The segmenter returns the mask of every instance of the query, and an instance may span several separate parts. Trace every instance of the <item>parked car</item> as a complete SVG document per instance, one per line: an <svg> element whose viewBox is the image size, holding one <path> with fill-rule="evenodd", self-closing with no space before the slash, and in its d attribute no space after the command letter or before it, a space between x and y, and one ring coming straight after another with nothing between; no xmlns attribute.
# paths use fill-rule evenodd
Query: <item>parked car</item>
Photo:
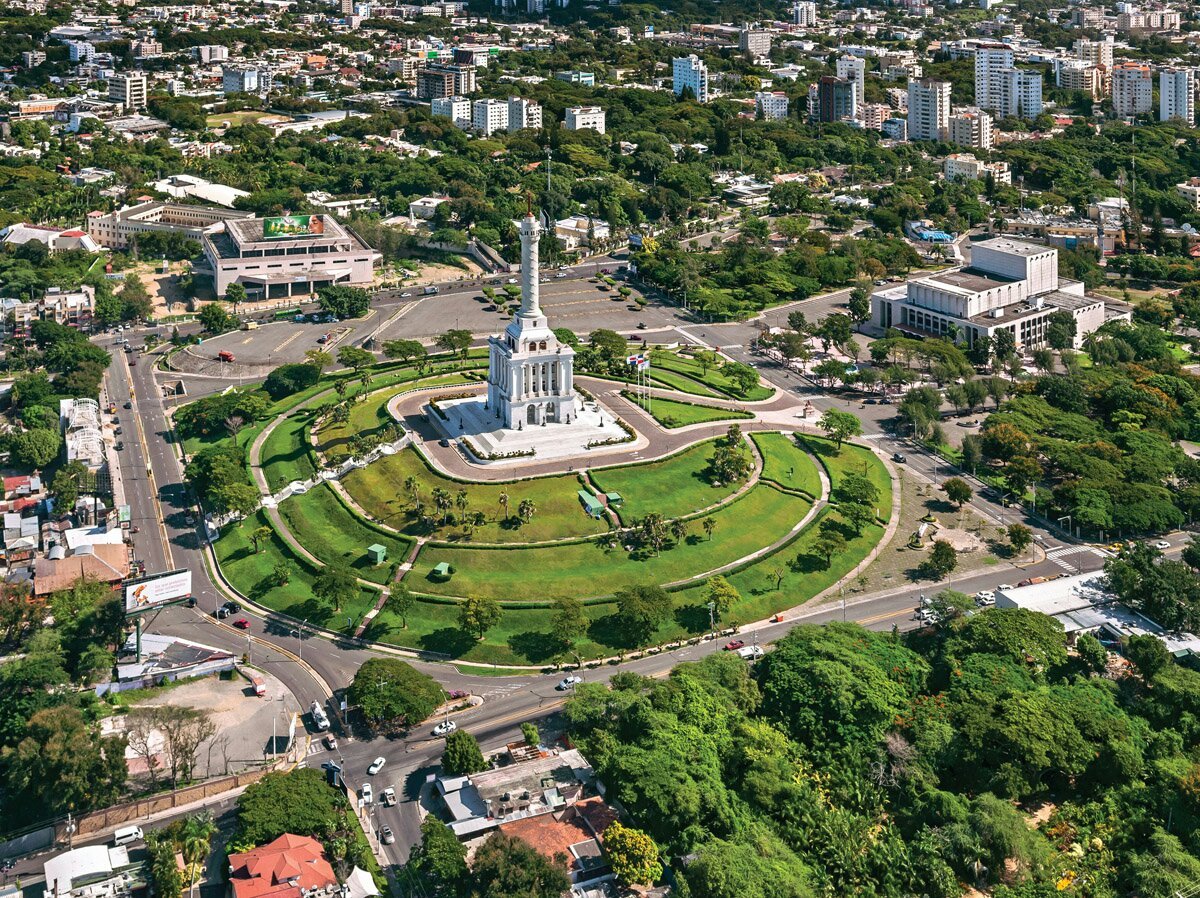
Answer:
<svg viewBox="0 0 1200 898"><path fill-rule="evenodd" d="M371 804L373 801L373 790L370 783L364 783L360 790L363 803L366 804Z"/></svg>
<svg viewBox="0 0 1200 898"><path fill-rule="evenodd" d="M457 730L457 725L454 721L446 720L434 727L432 732L434 736L441 737L447 736Z"/></svg>
<svg viewBox="0 0 1200 898"><path fill-rule="evenodd" d="M379 831L380 840L382 844L389 845L395 843L395 836L389 825L383 825Z"/></svg>
<svg viewBox="0 0 1200 898"><path fill-rule="evenodd" d="M230 600L223 603L223 607L230 612L237 612L241 610L241 606L236 601Z"/></svg>
<svg viewBox="0 0 1200 898"><path fill-rule="evenodd" d="M724 651L735 651L745 646L745 641L740 639L729 641L724 647Z"/></svg>
<svg viewBox="0 0 1200 898"><path fill-rule="evenodd" d="M1012 584L1002 584L997 587L997 591L1009 591L1015 588Z"/></svg>
<svg viewBox="0 0 1200 898"><path fill-rule="evenodd" d="M975 596L975 602L978 607L989 607L995 605L996 601L995 594L992 590L987 590L979 592Z"/></svg>
<svg viewBox="0 0 1200 898"><path fill-rule="evenodd" d="M1154 543L1154 548L1161 550L1167 550L1171 548L1171 544L1165 540L1159 540Z"/></svg>
<svg viewBox="0 0 1200 898"><path fill-rule="evenodd" d="M234 622L233 626L239 629L246 630L250 629L250 621L245 618L240 618Z"/></svg>
<svg viewBox="0 0 1200 898"><path fill-rule="evenodd" d="M126 409L132 409L133 406L131 401L126 401L123 406Z"/></svg>
<svg viewBox="0 0 1200 898"><path fill-rule="evenodd" d="M368 775L375 775L383 768L386 762L385 758L381 756L376 758L367 769Z"/></svg>
<svg viewBox="0 0 1200 898"><path fill-rule="evenodd" d="M759 659L765 654L764 647L757 645L746 646L737 650L737 655L747 662Z"/></svg>
<svg viewBox="0 0 1200 898"><path fill-rule="evenodd" d="M385 806L394 806L397 802L394 787L389 787L380 793L380 802Z"/></svg>
<svg viewBox="0 0 1200 898"><path fill-rule="evenodd" d="M228 617L230 613L229 610L223 607L218 607L214 613L217 619L220 620Z"/></svg>
<svg viewBox="0 0 1200 898"><path fill-rule="evenodd" d="M338 747L337 740L333 734L328 734L324 737L323 742L326 748L331 751L336 751Z"/></svg>
<svg viewBox="0 0 1200 898"><path fill-rule="evenodd" d="M571 675L562 679L559 683L556 688L561 691L569 690L578 684L582 682L582 677L575 675Z"/></svg>

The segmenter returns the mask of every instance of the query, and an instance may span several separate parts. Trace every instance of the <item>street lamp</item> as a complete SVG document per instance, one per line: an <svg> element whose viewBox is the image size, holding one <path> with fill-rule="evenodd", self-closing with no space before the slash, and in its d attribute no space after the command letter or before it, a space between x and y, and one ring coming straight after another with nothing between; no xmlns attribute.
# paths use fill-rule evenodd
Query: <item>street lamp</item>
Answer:
<svg viewBox="0 0 1200 898"><path fill-rule="evenodd" d="M710 622L710 637L715 637L715 619L716 601L711 601L706 604L706 606L709 612Z"/></svg>

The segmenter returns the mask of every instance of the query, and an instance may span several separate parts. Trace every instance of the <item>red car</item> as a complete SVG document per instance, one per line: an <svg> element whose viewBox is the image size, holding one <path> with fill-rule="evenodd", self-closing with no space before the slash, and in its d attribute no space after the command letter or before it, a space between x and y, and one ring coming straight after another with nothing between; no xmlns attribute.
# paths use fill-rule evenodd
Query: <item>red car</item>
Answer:
<svg viewBox="0 0 1200 898"><path fill-rule="evenodd" d="M747 644L742 640L732 640L724 646L724 651L735 651L745 646Z"/></svg>
<svg viewBox="0 0 1200 898"><path fill-rule="evenodd" d="M250 628L250 623L248 619L244 618L240 618L234 622L234 626L240 629L247 630Z"/></svg>

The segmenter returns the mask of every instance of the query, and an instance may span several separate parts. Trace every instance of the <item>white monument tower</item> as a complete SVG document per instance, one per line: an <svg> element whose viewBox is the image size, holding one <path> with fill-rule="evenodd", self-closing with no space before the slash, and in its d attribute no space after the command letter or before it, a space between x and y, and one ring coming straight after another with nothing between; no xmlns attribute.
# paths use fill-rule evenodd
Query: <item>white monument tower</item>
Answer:
<svg viewBox="0 0 1200 898"><path fill-rule="evenodd" d="M488 383L488 408L506 429L523 429L530 426L572 422L577 415L573 382L573 348L561 344L549 327L540 307L538 242L543 230L530 211L521 223L522 272L521 277L522 295L520 309L502 335L489 338L490 353Z"/></svg>

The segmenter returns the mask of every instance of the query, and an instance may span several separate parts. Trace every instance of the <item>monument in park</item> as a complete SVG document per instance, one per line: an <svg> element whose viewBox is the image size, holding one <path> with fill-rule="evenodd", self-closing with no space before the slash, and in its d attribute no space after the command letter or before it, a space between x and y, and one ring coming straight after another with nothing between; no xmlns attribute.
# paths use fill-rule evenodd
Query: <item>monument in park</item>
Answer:
<svg viewBox="0 0 1200 898"><path fill-rule="evenodd" d="M539 245L542 229L531 210L520 223L521 255L521 307L502 334L489 337L489 365L486 397L468 397L438 401L431 419L451 438L466 437L463 448L479 461L577 456L598 445L629 441L631 437L617 422L614 415L595 401L576 396L574 385L574 349L558 340L540 306Z"/></svg>
<svg viewBox="0 0 1200 898"><path fill-rule="evenodd" d="M570 424L576 417L573 371L574 349L560 342L549 326L540 306L539 245L542 230L531 212L521 222L520 231L522 267L520 308L504 332L489 339L488 407L504 428L522 428L527 425Z"/></svg>

